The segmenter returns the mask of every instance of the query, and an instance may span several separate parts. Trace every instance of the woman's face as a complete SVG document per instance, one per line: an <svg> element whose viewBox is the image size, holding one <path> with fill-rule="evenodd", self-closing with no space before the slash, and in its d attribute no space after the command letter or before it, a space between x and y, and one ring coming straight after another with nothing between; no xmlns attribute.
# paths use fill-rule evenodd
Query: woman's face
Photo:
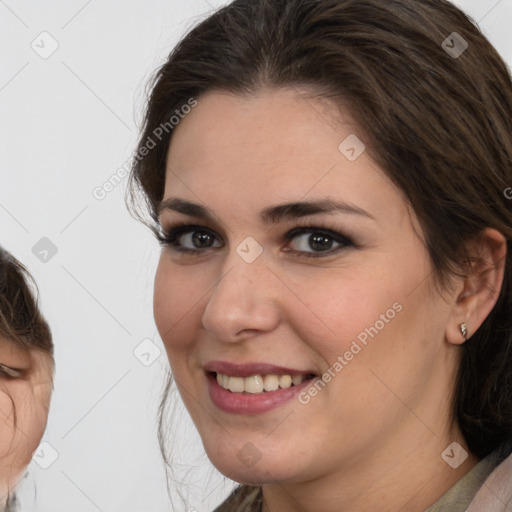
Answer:
<svg viewBox="0 0 512 512"><path fill-rule="evenodd" d="M0 498L6 492L7 488L15 484L18 477L31 460L32 454L39 444L46 427L52 387L52 360L50 355L35 350L27 351L5 338L0 336L0 363L10 368L16 369L21 375L16 376L0 367Z"/></svg>
<svg viewBox="0 0 512 512"><path fill-rule="evenodd" d="M425 439L432 443L432 433L445 433L450 407L448 398L455 375L458 348L446 342L445 331L450 315L450 294L443 300L432 288L432 269L415 215L409 210L403 196L363 149L364 138L346 111L337 122L335 106L288 89L244 97L211 91L200 98L197 105L174 130L168 159L164 198L160 219L166 233L177 223L190 225L162 250L155 281L154 314L181 396L199 432L208 455L218 469L236 481L255 484L273 481L298 482L354 467L379 453L397 456L402 446L424 448ZM184 202L198 204L195 208L183 208Z"/></svg>

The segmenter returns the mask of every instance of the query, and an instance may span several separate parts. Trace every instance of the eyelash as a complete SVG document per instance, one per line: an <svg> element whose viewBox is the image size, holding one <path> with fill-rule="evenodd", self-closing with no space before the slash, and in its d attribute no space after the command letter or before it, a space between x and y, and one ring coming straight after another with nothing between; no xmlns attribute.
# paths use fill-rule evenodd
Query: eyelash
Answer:
<svg viewBox="0 0 512 512"><path fill-rule="evenodd" d="M303 224L286 233L284 237L287 242L293 240L296 236L308 233L313 234L320 234L325 236L342 245L334 249L326 251L314 252L308 252L293 250L288 251L296 254L300 257L307 258L317 258L331 256L348 247L356 247L356 245L347 237L336 231L336 228L326 224L322 227L311 224ZM198 256L210 248L204 249L194 249L184 248L178 245L178 239L183 235L192 232L202 232L210 235L216 237L215 233L210 229L197 225L192 225L182 221L174 223L173 225L157 234L157 238L160 244L165 247L170 247L177 252L194 256Z"/></svg>

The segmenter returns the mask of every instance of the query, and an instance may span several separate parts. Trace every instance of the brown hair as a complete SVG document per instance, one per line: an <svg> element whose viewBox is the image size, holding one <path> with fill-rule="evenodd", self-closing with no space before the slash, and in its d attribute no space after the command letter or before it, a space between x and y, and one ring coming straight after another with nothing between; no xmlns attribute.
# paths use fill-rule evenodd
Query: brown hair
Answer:
<svg viewBox="0 0 512 512"><path fill-rule="evenodd" d="M6 250L0 247L0 335L10 342L27 351L37 350L50 355L53 363L53 344L51 331L39 308L38 303L37 285L26 268ZM6 505L5 512L17 510L17 496L9 493ZM16 427L17 419L15 405L11 398L13 406L13 422Z"/></svg>
<svg viewBox="0 0 512 512"><path fill-rule="evenodd" d="M37 287L32 277L28 271L20 262L4 249L0 247L0 335L8 339L22 348L29 350L40 350L53 356L53 345L51 331L46 321L39 310L37 296Z"/></svg>
<svg viewBox="0 0 512 512"><path fill-rule="evenodd" d="M460 274L470 261L466 245L487 227L495 228L508 239L504 281L497 303L478 331L463 345L452 410L470 450L481 458L512 437L512 219L511 201L503 193L512 183L512 85L509 71L498 53L469 17L447 0L236 0L198 24L178 44L153 79L138 151L151 139L160 139L147 155L134 161L130 184L130 201L136 207L137 193L142 191L150 217L149 224L155 233L159 232L157 209L164 193L166 160L172 129L155 137L155 130L190 99L213 89L248 95L264 87L273 88L306 86L341 106L347 105L361 130L368 151L396 186L403 191L420 221L437 284L446 286L452 273ZM467 49L459 55L448 51L452 48L465 49L460 43L467 42ZM249 486L243 486L240 500L250 492ZM239 510L226 504L222 510Z"/></svg>

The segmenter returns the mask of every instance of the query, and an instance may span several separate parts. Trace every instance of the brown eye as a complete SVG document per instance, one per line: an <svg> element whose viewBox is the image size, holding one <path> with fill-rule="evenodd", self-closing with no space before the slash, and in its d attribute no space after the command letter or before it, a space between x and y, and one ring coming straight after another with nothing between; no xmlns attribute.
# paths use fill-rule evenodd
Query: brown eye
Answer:
<svg viewBox="0 0 512 512"><path fill-rule="evenodd" d="M214 233L208 229L197 225L184 225L180 223L176 227L172 227L158 237L161 244L178 252L190 254L197 254L208 249L217 248L222 246Z"/></svg>
<svg viewBox="0 0 512 512"><path fill-rule="evenodd" d="M354 243L346 237L339 233L330 229L315 227L303 227L294 229L286 235L287 240L293 241L295 245L295 249L291 249L291 251L302 257L310 258L326 256L332 255L337 253L344 249L351 247L355 247Z"/></svg>

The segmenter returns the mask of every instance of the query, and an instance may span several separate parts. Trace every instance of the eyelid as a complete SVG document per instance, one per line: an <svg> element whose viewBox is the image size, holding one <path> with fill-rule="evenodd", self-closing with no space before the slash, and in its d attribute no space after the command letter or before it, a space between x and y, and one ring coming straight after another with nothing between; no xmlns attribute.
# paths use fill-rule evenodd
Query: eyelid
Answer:
<svg viewBox="0 0 512 512"><path fill-rule="evenodd" d="M166 245L172 245L172 241L187 233L197 231L201 231L206 232L219 239L219 235L213 230L205 226L196 224L192 224L184 221L176 221L178 222L171 223L169 227L163 229L163 225L161 232L157 233L157 238L160 243Z"/></svg>
<svg viewBox="0 0 512 512"><path fill-rule="evenodd" d="M10 378L18 378L22 376L23 374L22 370L12 368L1 363L0 364L0 372L5 374Z"/></svg>
<svg viewBox="0 0 512 512"><path fill-rule="evenodd" d="M300 234L304 234L308 232L313 233L322 233L327 235L336 241L352 245L355 245L349 236L343 234L338 227L334 226L327 222L320 223L310 222L312 223L306 222L290 230L285 235L285 239L289 240Z"/></svg>
<svg viewBox="0 0 512 512"><path fill-rule="evenodd" d="M340 246L326 251L304 251L289 249L285 252L293 253L305 258L317 258L333 256L342 250L350 247L354 248L358 247L351 238L341 233L339 228L326 221L320 222L313 220L303 220L300 224L286 233L283 237L287 242L301 235L317 233L324 234L329 237ZM210 247L202 249L198 248L194 249L184 248L176 244L175 241L184 235L196 231L202 231L208 233L219 240L219 237L215 231L209 228L200 225L190 224L184 221L178 221L168 226L165 230L162 226L162 232L157 234L157 238L161 245L171 247L174 252L199 256L210 249L219 247Z"/></svg>

